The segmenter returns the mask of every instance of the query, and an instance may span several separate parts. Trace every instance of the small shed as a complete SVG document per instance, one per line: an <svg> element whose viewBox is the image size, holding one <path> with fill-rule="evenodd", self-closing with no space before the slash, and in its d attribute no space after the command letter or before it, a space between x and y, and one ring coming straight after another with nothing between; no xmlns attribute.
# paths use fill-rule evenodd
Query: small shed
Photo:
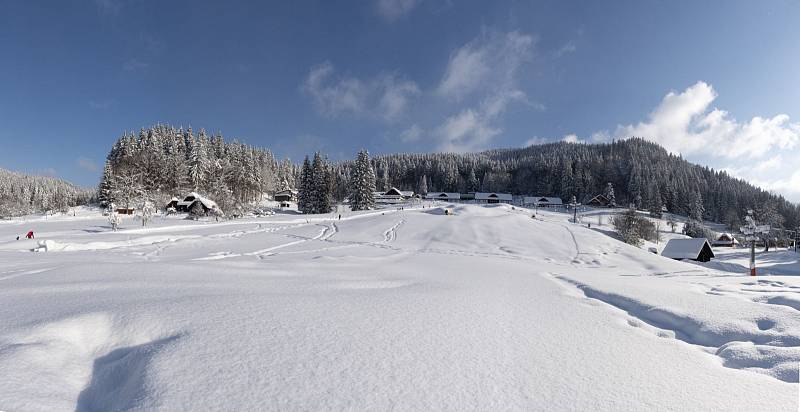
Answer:
<svg viewBox="0 0 800 412"><path fill-rule="evenodd" d="M678 260L686 259L703 262L707 262L715 256L709 242L704 238L692 238L690 239L670 239L661 254L662 256Z"/></svg>
<svg viewBox="0 0 800 412"><path fill-rule="evenodd" d="M735 236L729 233L720 233L718 237L712 242L712 246L729 247L734 247L739 245L739 241L735 237Z"/></svg>
<svg viewBox="0 0 800 412"><path fill-rule="evenodd" d="M460 193L444 192L430 192L426 194L425 199L431 200L452 201L457 201L461 199Z"/></svg>
<svg viewBox="0 0 800 412"><path fill-rule="evenodd" d="M133 215L135 211L135 209L133 208L119 207L114 211L118 214L123 215Z"/></svg>
<svg viewBox="0 0 800 412"><path fill-rule="evenodd" d="M512 203L512 195L507 193L493 193L475 192L475 199L477 202L494 203Z"/></svg>

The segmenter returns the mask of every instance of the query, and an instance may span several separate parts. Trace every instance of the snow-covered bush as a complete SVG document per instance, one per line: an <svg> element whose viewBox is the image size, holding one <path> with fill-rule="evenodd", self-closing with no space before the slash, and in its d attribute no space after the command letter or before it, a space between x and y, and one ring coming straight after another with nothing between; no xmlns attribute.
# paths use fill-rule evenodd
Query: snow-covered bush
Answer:
<svg viewBox="0 0 800 412"><path fill-rule="evenodd" d="M152 201L144 200L141 204L139 209L138 216L142 223L142 226L146 226L150 221L155 213L156 213L156 209Z"/></svg>
<svg viewBox="0 0 800 412"><path fill-rule="evenodd" d="M658 240L658 233L655 224L648 219L637 214L633 208L614 217L612 222L616 231L624 242L632 245L639 246L642 244L642 239L652 241Z"/></svg>
<svg viewBox="0 0 800 412"><path fill-rule="evenodd" d="M715 239L715 232L705 227L698 221L692 219L687 222L684 227L683 233L688 236L694 238L705 238L711 241Z"/></svg>
<svg viewBox="0 0 800 412"><path fill-rule="evenodd" d="M108 221L111 226L112 230L116 231L118 228L121 221L121 219L119 215L113 210L108 214Z"/></svg>
<svg viewBox="0 0 800 412"><path fill-rule="evenodd" d="M206 211L200 202L195 202L191 208L189 212L190 217L196 219L200 217L207 216Z"/></svg>

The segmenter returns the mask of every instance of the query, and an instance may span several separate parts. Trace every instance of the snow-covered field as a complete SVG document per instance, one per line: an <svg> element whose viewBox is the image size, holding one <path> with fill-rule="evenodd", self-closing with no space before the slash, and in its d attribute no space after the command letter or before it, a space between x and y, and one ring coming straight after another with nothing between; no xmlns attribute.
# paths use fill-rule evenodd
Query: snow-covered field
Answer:
<svg viewBox="0 0 800 412"><path fill-rule="evenodd" d="M346 214L342 219L285 215L212 223L159 217L146 229L129 220L115 233L98 214L0 223L0 411L216 410L696 410L797 411L800 352L800 276L800 265L792 251L762 255L774 275L750 278L739 268L746 263L746 250L726 251L706 266L670 260L618 242L603 233L611 228L570 224L567 215L540 211L534 220L526 209L454 205L450 217L440 207ZM29 230L35 231L36 240L13 240ZM48 252L30 252L46 239Z"/></svg>

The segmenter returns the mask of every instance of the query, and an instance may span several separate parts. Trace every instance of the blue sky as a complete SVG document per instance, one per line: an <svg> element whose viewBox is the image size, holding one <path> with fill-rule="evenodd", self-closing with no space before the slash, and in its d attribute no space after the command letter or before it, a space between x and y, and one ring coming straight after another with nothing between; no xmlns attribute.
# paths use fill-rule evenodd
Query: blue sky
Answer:
<svg viewBox="0 0 800 412"><path fill-rule="evenodd" d="M95 185L107 150L121 133L162 122L216 131L295 159L319 149L336 159L349 158L362 146L373 153L477 150L551 141L598 142L635 135L651 139L693 161L722 169L800 201L800 174L793 165L800 159L800 41L800 3L793 1L736 2L652 1L616 1L612 2L389 0L266 2L232 2L117 0L42 2L0 0L0 166L14 170L58 175L83 185Z"/></svg>

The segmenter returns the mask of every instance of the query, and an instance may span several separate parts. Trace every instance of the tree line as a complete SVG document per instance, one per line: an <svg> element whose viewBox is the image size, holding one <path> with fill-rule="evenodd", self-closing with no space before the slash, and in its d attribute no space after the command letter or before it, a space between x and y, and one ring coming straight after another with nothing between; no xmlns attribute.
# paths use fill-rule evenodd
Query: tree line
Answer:
<svg viewBox="0 0 800 412"><path fill-rule="evenodd" d="M58 178L43 176L32 176L0 169L0 218L18 216L40 212L67 212L70 207L87 204L94 200L95 190L82 188Z"/></svg>
<svg viewBox="0 0 800 412"><path fill-rule="evenodd" d="M320 153L298 166L287 159L279 162L269 150L249 146L235 141L227 143L219 133L209 136L203 131L159 125L134 133L126 133L118 139L108 155L98 195L102 202L126 203L143 196L160 201L192 191L198 191L214 199L225 210L241 208L269 193L287 188L300 189L300 210L310 213L324 212L345 199L359 201L352 185L361 185L357 193L366 193L366 186L382 192L392 187L424 194L429 191L468 192L505 192L519 195L554 196L584 203L613 187L616 204L659 213L663 209L699 220L709 220L725 223L732 229L738 228L747 209L755 209L759 221L778 227L796 227L800 221L800 211L796 205L724 172L693 164L653 143L635 138L604 144L580 144L560 142L513 149L499 149L473 153L390 154L370 158L366 153L353 160L330 162ZM361 180L366 173L373 174L368 183ZM360 170L360 179L354 179L355 170Z"/></svg>
<svg viewBox="0 0 800 412"><path fill-rule="evenodd" d="M113 145L107 157L98 191L99 202L104 205L112 203L128 207L144 200L151 200L163 205L173 196L180 197L191 191L198 192L213 198L224 211L244 210L249 203L261 199L264 194L283 189L295 187L297 168L287 159L279 163L269 150L254 147L236 141L226 142L220 132L210 136L202 129L196 133L190 128L186 129L163 125L142 129L138 134L124 133Z"/></svg>
<svg viewBox="0 0 800 412"><path fill-rule="evenodd" d="M560 142L512 149L498 149L475 153L392 154L376 157L373 161L381 191L389 186L420 192L435 191L469 192L476 191L511 193L517 195L554 196L567 200L573 196L584 204L596 195L605 193L610 182L613 186L617 204L626 207L632 204L636 209L660 212L664 206L669 212L723 223L734 229L739 227L748 209L754 209L759 221L777 226L794 228L800 224L800 208L779 195L767 192L743 180L732 177L725 172L693 164L653 143L638 137L605 144L581 144Z"/></svg>

